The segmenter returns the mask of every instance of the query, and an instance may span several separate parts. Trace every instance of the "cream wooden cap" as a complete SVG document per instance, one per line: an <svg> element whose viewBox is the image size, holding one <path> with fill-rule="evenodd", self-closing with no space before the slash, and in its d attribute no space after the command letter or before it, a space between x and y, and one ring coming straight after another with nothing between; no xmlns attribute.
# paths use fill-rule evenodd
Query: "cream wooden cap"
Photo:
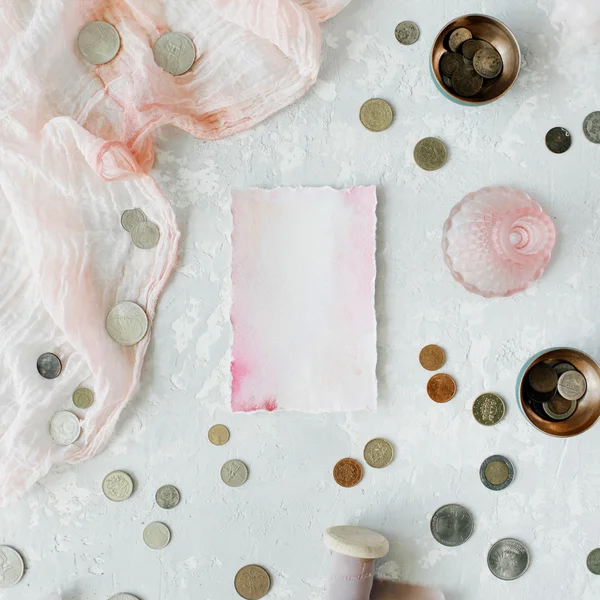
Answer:
<svg viewBox="0 0 600 600"><path fill-rule="evenodd" d="M366 528L355 526L336 526L327 529L323 536L323 540L326 546L333 551L347 556L370 559L381 558L385 556L389 550L389 542L382 534Z"/></svg>

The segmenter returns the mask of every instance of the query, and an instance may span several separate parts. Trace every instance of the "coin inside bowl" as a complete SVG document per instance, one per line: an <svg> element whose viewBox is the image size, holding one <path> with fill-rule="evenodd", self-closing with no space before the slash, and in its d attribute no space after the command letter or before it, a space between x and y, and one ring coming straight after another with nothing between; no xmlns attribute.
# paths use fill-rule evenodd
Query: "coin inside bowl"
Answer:
<svg viewBox="0 0 600 600"><path fill-rule="evenodd" d="M522 411L531 424L539 430L549 435L562 438L575 436L589 429L600 417L600 367L593 358L578 350L570 348L553 348L539 353L532 357L523 367L517 379L517 399ZM585 393L577 403L577 407L571 416L561 421L552 420L534 404L528 401L528 376L533 367L540 364L554 366L562 363L569 363L585 377L587 385Z"/></svg>
<svg viewBox="0 0 600 600"><path fill-rule="evenodd" d="M432 49L430 67L435 84L442 94L455 102L465 105L482 105L500 98L513 86L519 74L521 62L521 54L518 42L508 27L498 20L489 16L478 14L472 14L460 17L449 22L440 31L436 37ZM496 79L472 97L464 97L459 95L448 85L444 81L440 68L440 61L445 52L450 52L449 42L451 34L459 28L465 28L469 30L474 38L486 41L500 54L503 64L502 71Z"/></svg>

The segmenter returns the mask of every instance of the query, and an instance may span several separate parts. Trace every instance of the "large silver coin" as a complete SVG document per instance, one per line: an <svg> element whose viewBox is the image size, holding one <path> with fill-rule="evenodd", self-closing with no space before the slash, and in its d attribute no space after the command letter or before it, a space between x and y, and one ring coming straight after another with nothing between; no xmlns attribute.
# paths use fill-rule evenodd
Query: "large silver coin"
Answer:
<svg viewBox="0 0 600 600"><path fill-rule="evenodd" d="M196 51L192 40L182 33L168 32L158 38L154 45L153 50L154 59L157 65L172 75L177 76L186 73L192 66L196 57Z"/></svg>
<svg viewBox="0 0 600 600"><path fill-rule="evenodd" d="M144 249L151 249L157 245L160 236L158 228L154 223L145 221L136 224L130 232L133 243L139 248Z"/></svg>
<svg viewBox="0 0 600 600"><path fill-rule="evenodd" d="M562 397L568 400L575 401L581 399L584 395L587 389L587 383L585 378L579 371L574 370L568 371L562 374L558 380L558 391Z"/></svg>
<svg viewBox="0 0 600 600"><path fill-rule="evenodd" d="M93 21L84 26L80 32L77 41L78 50L84 59L88 62L95 65L105 64L114 59L120 48L121 43L119 35L115 27L108 23L103 21Z"/></svg>
<svg viewBox="0 0 600 600"><path fill-rule="evenodd" d="M248 478L248 468L242 461L235 459L226 462L221 469L221 477L224 483L232 487L238 487L244 484Z"/></svg>
<svg viewBox="0 0 600 600"><path fill-rule="evenodd" d="M117 470L110 473L105 477L102 483L102 488L103 492L108 499L115 502L123 501L129 498L133 492L133 480L129 474L121 470Z"/></svg>
<svg viewBox="0 0 600 600"><path fill-rule="evenodd" d="M485 487L494 491L500 491L508 487L512 482L514 478L514 468L510 460L500 455L494 455L486 459L482 464L480 468L480 478Z"/></svg>
<svg viewBox="0 0 600 600"><path fill-rule="evenodd" d="M433 537L441 544L445 546L455 547L463 544L470 538L474 530L474 521L470 512L465 507L455 504L450 504L441 507L435 513L432 518L430 526Z"/></svg>
<svg viewBox="0 0 600 600"><path fill-rule="evenodd" d="M139 598L131 594L125 593L120 593L110 597L108 600L139 600Z"/></svg>
<svg viewBox="0 0 600 600"><path fill-rule="evenodd" d="M592 550L588 556L586 561L589 571L595 575L600 575L600 548L595 548L597 549Z"/></svg>
<svg viewBox="0 0 600 600"><path fill-rule="evenodd" d="M14 549L8 546L0 546L0 588L7 588L16 584L22 579L24 572L24 562L20 554Z"/></svg>
<svg viewBox="0 0 600 600"><path fill-rule="evenodd" d="M136 224L143 222L148 220L145 214L142 210L138 208L133 209L129 209L124 211L121 216L121 224L124 229L129 232L133 229Z"/></svg>
<svg viewBox="0 0 600 600"><path fill-rule="evenodd" d="M488 566L493 575L500 579L508 581L516 579L522 576L526 571L529 565L530 560L527 548L518 540L508 538L496 542L489 551L487 560Z"/></svg>
<svg viewBox="0 0 600 600"><path fill-rule="evenodd" d="M106 319L106 329L111 338L122 345L133 345L139 342L146 334L149 326L147 315L140 306L133 302L123 302L114 306L109 312Z"/></svg>
<svg viewBox="0 0 600 600"><path fill-rule="evenodd" d="M586 137L589 141L600 145L600 111L595 111L588 115L585 119L583 123L583 130Z"/></svg>
<svg viewBox="0 0 600 600"><path fill-rule="evenodd" d="M50 422L50 434L54 442L61 445L69 445L73 443L79 438L81 431L81 426L78 418L74 413L64 410L55 413Z"/></svg>
<svg viewBox="0 0 600 600"><path fill-rule="evenodd" d="M166 509L171 509L178 505L180 501L180 494L178 490L175 486L171 485L166 485L159 488L156 493L155 498L156 502L161 508Z"/></svg>
<svg viewBox="0 0 600 600"><path fill-rule="evenodd" d="M161 549L167 546L170 541L171 533L168 527L164 523L158 522L153 522L146 526L143 533L143 540L147 546L153 549Z"/></svg>
<svg viewBox="0 0 600 600"><path fill-rule="evenodd" d="M403 21L397 25L395 32L395 36L398 42L404 45L412 45L419 39L420 35L420 31L418 26L414 22L408 21Z"/></svg>
<svg viewBox="0 0 600 600"><path fill-rule="evenodd" d="M47 379L53 379L59 376L62 370L62 365L60 360L54 353L44 353L37 359L37 370L41 376Z"/></svg>

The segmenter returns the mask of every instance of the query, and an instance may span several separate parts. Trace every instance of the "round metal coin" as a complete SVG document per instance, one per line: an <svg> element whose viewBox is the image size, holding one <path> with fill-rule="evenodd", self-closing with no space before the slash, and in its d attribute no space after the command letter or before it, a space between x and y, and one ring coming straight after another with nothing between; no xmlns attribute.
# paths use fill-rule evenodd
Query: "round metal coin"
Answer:
<svg viewBox="0 0 600 600"><path fill-rule="evenodd" d="M482 464L480 468L480 478L485 487L494 491L499 491L508 487L512 482L514 478L514 468L511 462L506 458L500 455L495 455L486 459Z"/></svg>
<svg viewBox="0 0 600 600"><path fill-rule="evenodd" d="M107 315L106 322L106 329L111 338L122 345L133 345L137 343L146 335L148 328L148 318L145 312L140 306L133 302L123 302L114 306Z"/></svg>
<svg viewBox="0 0 600 600"><path fill-rule="evenodd" d="M120 502L129 498L133 492L133 480L129 474L119 469L108 474L104 479L102 483L102 488L103 492L108 499L115 502Z"/></svg>
<svg viewBox="0 0 600 600"><path fill-rule="evenodd" d="M78 408L83 409L87 409L93 404L94 398L93 392L87 388L79 388L74 391L72 396L73 404Z"/></svg>
<svg viewBox="0 0 600 600"><path fill-rule="evenodd" d="M499 541L494 544L488 553L487 562L489 568L493 575L500 579L508 581L516 579L522 576L526 571L530 563L529 553L526 547L518 540L508 538Z"/></svg>
<svg viewBox="0 0 600 600"><path fill-rule="evenodd" d="M69 445L75 442L79 438L81 431L81 426L78 418L74 413L64 410L54 414L50 422L50 434L54 442L60 445Z"/></svg>
<svg viewBox="0 0 600 600"><path fill-rule="evenodd" d="M138 248L145 249L150 249L155 247L159 240L160 235L158 227L153 223L146 221L136 224L131 231L131 238L133 242Z"/></svg>
<svg viewBox="0 0 600 600"><path fill-rule="evenodd" d="M559 127L555 127L548 131L545 138L546 145L551 152L559 154L567 151L571 147L572 139L570 133L565 128Z"/></svg>
<svg viewBox="0 0 600 600"><path fill-rule="evenodd" d="M420 31L418 26L414 22L408 21L403 21L397 25L395 32L395 36L398 42L404 45L412 45L419 39L420 35Z"/></svg>
<svg viewBox="0 0 600 600"><path fill-rule="evenodd" d="M471 536L474 530L474 521L470 512L463 506L456 504L451 504L440 507L433 515L430 526L433 537L441 544L445 546L454 547L464 544Z"/></svg>
<svg viewBox="0 0 600 600"><path fill-rule="evenodd" d="M600 575L600 548L596 548L590 552L587 558L587 567L590 572L595 575Z"/></svg>
<svg viewBox="0 0 600 600"><path fill-rule="evenodd" d="M143 540L148 547L154 549L161 549L165 547L170 543L171 533L169 529L164 523L158 522L152 522L145 527L143 534Z"/></svg>
<svg viewBox="0 0 600 600"><path fill-rule="evenodd" d="M447 159L447 149L444 143L439 139L432 137L421 139L416 145L414 151L414 160L418 166L427 171L434 171L442 167L445 163Z"/></svg>
<svg viewBox="0 0 600 600"><path fill-rule="evenodd" d="M108 600L139 600L139 598L131 594L125 593L120 593L110 597Z"/></svg>
<svg viewBox="0 0 600 600"><path fill-rule="evenodd" d="M587 383L585 377L578 371L573 370L563 373L558 380L558 391L561 396L567 400L576 401L582 398L586 392L587 388Z"/></svg>
<svg viewBox="0 0 600 600"><path fill-rule="evenodd" d="M375 468L383 468L388 466L392 462L394 455L393 447L387 440L380 438L376 438L367 443L364 449L364 458L368 465Z"/></svg>
<svg viewBox="0 0 600 600"><path fill-rule="evenodd" d="M557 364L552 367L555 371L559 377L564 373L568 371L573 371L577 369L571 364L567 362L563 362Z"/></svg>
<svg viewBox="0 0 600 600"><path fill-rule="evenodd" d="M211 443L218 446L226 444L230 438L230 433L227 427L221 424L218 424L211 427L208 432L208 438Z"/></svg>
<svg viewBox="0 0 600 600"><path fill-rule="evenodd" d="M9 546L2 545L0 548L0 588L7 588L17 584L22 579L24 572L24 562L19 552Z"/></svg>
<svg viewBox="0 0 600 600"><path fill-rule="evenodd" d="M159 488L156 493L155 498L156 502L161 508L166 509L171 509L175 507L179 504L180 500L180 494L178 490L175 486L171 485L166 485Z"/></svg>
<svg viewBox="0 0 600 600"><path fill-rule="evenodd" d="M139 223L147 221L147 218L145 214L142 210L138 208L130 209L124 211L121 216L121 224L124 229L129 232Z"/></svg>
<svg viewBox="0 0 600 600"><path fill-rule="evenodd" d="M450 48L453 52L457 52L464 42L473 38L472 33L466 28L458 28L451 33L448 43Z"/></svg>
<svg viewBox="0 0 600 600"><path fill-rule="evenodd" d="M453 74L456 70L463 62L461 55L457 53L449 52L445 52L441 57L439 66L442 73L444 75L451 78Z"/></svg>
<svg viewBox="0 0 600 600"><path fill-rule="evenodd" d="M475 39L471 39L464 42L460 50L464 58L472 61L476 53L480 50L485 48L489 49L493 49L492 45L487 42L483 40Z"/></svg>
<svg viewBox="0 0 600 600"><path fill-rule="evenodd" d="M420 352L419 357L419 362L424 369L431 371L439 370L445 363L446 357L444 350L440 347L434 344L425 346Z"/></svg>
<svg viewBox="0 0 600 600"><path fill-rule="evenodd" d="M569 417L573 415L577 407L577 401L570 401L560 397L556 397L548 402L542 404L542 409L546 415L555 420L560 421L568 419Z"/></svg>
<svg viewBox="0 0 600 600"><path fill-rule="evenodd" d="M41 376L47 379L53 379L59 376L62 370L62 365L60 360L54 353L44 353L37 359L37 370Z"/></svg>
<svg viewBox="0 0 600 600"><path fill-rule="evenodd" d="M385 130L391 125L393 118L393 112L389 103L382 99L374 98L366 101L361 107L360 112L360 120L364 127L373 132L380 132Z"/></svg>
<svg viewBox="0 0 600 600"><path fill-rule="evenodd" d="M231 487L238 487L244 484L248 478L248 468L242 461L235 459L226 462L221 469L221 477L224 483Z"/></svg>
<svg viewBox="0 0 600 600"><path fill-rule="evenodd" d="M484 79L470 65L462 64L454 72L452 78L452 84L457 94L463 97L471 97L477 94L482 89Z"/></svg>
<svg viewBox="0 0 600 600"><path fill-rule="evenodd" d="M504 417L506 412L506 408L504 400L496 394L492 393L484 393L477 397L472 408L473 415L476 421L482 425L487 426L493 426L500 422Z"/></svg>
<svg viewBox="0 0 600 600"><path fill-rule="evenodd" d="M503 62L500 54L493 48L483 48L478 50L473 57L473 67L478 74L487 79L493 78L499 75L503 67Z"/></svg>
<svg viewBox="0 0 600 600"><path fill-rule="evenodd" d="M427 382L427 393L432 400L438 403L444 403L450 401L455 396L457 387L453 378L446 374L436 374Z"/></svg>
<svg viewBox="0 0 600 600"><path fill-rule="evenodd" d="M335 466L333 470L333 476L336 483L342 487L347 488L354 487L362 480L363 470L359 462L351 458L343 458Z"/></svg>
<svg viewBox="0 0 600 600"><path fill-rule="evenodd" d="M545 364L540 363L531 368L528 374L528 380L529 384L534 391L543 394L554 392L558 384L558 376L552 368Z"/></svg>
<svg viewBox="0 0 600 600"><path fill-rule="evenodd" d="M583 130L586 137L589 141L596 144L600 144L600 111L596 111L591 113L584 119L583 126Z"/></svg>
<svg viewBox="0 0 600 600"><path fill-rule="evenodd" d="M100 65L105 64L114 59L120 48L121 43L119 35L115 27L108 23L103 21L94 21L85 25L80 32L78 36L77 43L78 49L82 57L88 62L95 65Z"/></svg>
<svg viewBox="0 0 600 600"><path fill-rule="evenodd" d="M247 600L260 600L268 593L271 586L270 576L265 569L257 565L248 565L241 568L235 576L234 585L237 592L241 597Z"/></svg>
<svg viewBox="0 0 600 600"><path fill-rule="evenodd" d="M172 32L168 32L157 39L154 45L153 50L154 59L157 65L170 74L176 76L182 75L191 69L196 57L196 52L195 47L191 39L182 33Z"/></svg>

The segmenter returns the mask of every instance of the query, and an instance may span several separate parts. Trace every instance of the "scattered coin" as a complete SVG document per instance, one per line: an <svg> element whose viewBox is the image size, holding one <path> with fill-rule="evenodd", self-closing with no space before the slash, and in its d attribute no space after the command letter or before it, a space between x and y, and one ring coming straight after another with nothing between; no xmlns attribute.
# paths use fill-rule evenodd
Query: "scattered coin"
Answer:
<svg viewBox="0 0 600 600"><path fill-rule="evenodd" d="M124 229L129 232L139 223L147 221L147 218L145 214L142 210L138 208L130 209L124 211L121 216L121 224Z"/></svg>
<svg viewBox="0 0 600 600"><path fill-rule="evenodd" d="M504 400L496 394L492 393L484 393L477 397L472 408L473 415L477 422L486 426L493 426L500 422L504 417L506 412L506 408Z"/></svg>
<svg viewBox="0 0 600 600"><path fill-rule="evenodd" d="M500 579L508 581L516 579L522 576L526 571L530 562L528 550L520 541L508 538L496 542L489 551L487 560L488 566L493 575Z"/></svg>
<svg viewBox="0 0 600 600"><path fill-rule="evenodd" d="M345 488L355 487L362 479L363 473L362 466L355 460L351 458L344 458L335 465L333 472L333 476L337 484Z"/></svg>
<svg viewBox="0 0 600 600"><path fill-rule="evenodd" d="M133 480L129 474L119 469L108 474L104 479L102 485L102 489L105 496L110 500L116 502L120 502L129 498L133 492Z"/></svg>
<svg viewBox="0 0 600 600"><path fill-rule="evenodd" d="M147 546L153 549L161 549L165 547L170 543L171 533L169 529L164 523L158 522L152 522L145 527L143 534L143 540Z"/></svg>
<svg viewBox="0 0 600 600"><path fill-rule="evenodd" d="M218 424L213 426L209 429L208 436L209 441L213 444L218 446L226 444L230 438L230 433L227 427L221 424Z"/></svg>
<svg viewBox="0 0 600 600"><path fill-rule="evenodd" d="M180 500L180 494L178 490L175 486L171 485L166 485L159 488L156 493L155 498L156 502L158 506L164 509L171 509L175 507L179 504Z"/></svg>
<svg viewBox="0 0 600 600"><path fill-rule="evenodd" d="M418 166L427 171L434 171L442 167L445 163L447 159L447 149L445 145L441 140L431 137L420 140L416 145L414 151L414 159Z"/></svg>
<svg viewBox="0 0 600 600"><path fill-rule="evenodd" d="M153 223L146 221L136 224L131 231L131 238L133 242L138 248L145 249L150 249L155 247L159 240L160 235L158 227Z"/></svg>
<svg viewBox="0 0 600 600"><path fill-rule="evenodd" d="M241 568L235 576L234 585L237 593L243 598L247 600L260 600L268 593L271 586L271 581L268 572L263 568L257 565L248 565Z"/></svg>
<svg viewBox="0 0 600 600"><path fill-rule="evenodd" d="M596 548L590 552L587 558L587 567L592 574L596 575L600 575L600 548Z"/></svg>
<svg viewBox="0 0 600 600"><path fill-rule="evenodd" d="M385 130L391 125L393 118L393 112L389 103L382 99L374 98L366 101L361 107L360 112L360 120L364 127L374 132L380 132Z"/></svg>
<svg viewBox="0 0 600 600"><path fill-rule="evenodd" d="M596 111L589 114L585 119L583 123L583 130L586 137L589 141L596 144L600 144L600 111Z"/></svg>
<svg viewBox="0 0 600 600"><path fill-rule="evenodd" d="M438 374L431 377L427 384L427 393L431 399L438 403L444 403L449 401L456 395L456 382L452 377L446 374Z"/></svg>
<svg viewBox="0 0 600 600"><path fill-rule="evenodd" d="M446 358L444 350L439 346L431 344L424 347L419 354L419 362L424 369L431 371L435 371L440 369L444 365Z"/></svg>
<svg viewBox="0 0 600 600"><path fill-rule="evenodd" d="M443 75L451 77L455 71L462 62L462 58L460 54L452 52L445 52L442 56L440 60L440 69Z"/></svg>
<svg viewBox="0 0 600 600"><path fill-rule="evenodd" d="M132 345L138 343L146 334L149 326L147 315L140 306L133 302L121 302L113 307L108 314L106 320L106 329L111 338L122 345Z"/></svg>
<svg viewBox="0 0 600 600"><path fill-rule="evenodd" d="M453 52L457 52L463 43L473 37L471 32L465 28L458 28L452 32L449 38L449 47Z"/></svg>
<svg viewBox="0 0 600 600"><path fill-rule="evenodd" d="M24 562L22 556L16 550L9 546L2 545L0 548L0 588L8 588L18 583L22 578L24 574Z"/></svg>
<svg viewBox="0 0 600 600"><path fill-rule="evenodd" d="M196 52L195 47L191 39L182 33L172 32L168 32L158 38L154 45L153 50L154 59L157 65L172 75L177 76L184 74L191 69L196 57Z"/></svg>
<svg viewBox="0 0 600 600"><path fill-rule="evenodd" d="M474 521L470 511L458 504L451 504L440 507L435 513L432 518L430 527L433 537L441 544L445 546L455 547L463 544L471 537L474 529Z"/></svg>
<svg viewBox="0 0 600 600"><path fill-rule="evenodd" d="M78 408L83 409L87 409L93 404L94 398L93 392L87 388L79 388L74 391L72 396L73 404Z"/></svg>
<svg viewBox="0 0 600 600"><path fill-rule="evenodd" d="M559 377L564 373L568 371L573 371L577 369L571 364L567 362L563 362L557 364L552 367L555 371Z"/></svg>
<svg viewBox="0 0 600 600"><path fill-rule="evenodd" d="M397 25L395 32L395 36L398 42L404 45L411 45L415 43L420 37L420 31L418 26L414 22L408 21L403 21Z"/></svg>
<svg viewBox="0 0 600 600"><path fill-rule="evenodd" d="M486 459L482 464L480 468L480 478L485 487L494 491L500 491L508 487L512 482L514 478L514 468L511 462L506 458L500 455L495 455Z"/></svg>
<svg viewBox="0 0 600 600"><path fill-rule="evenodd" d="M119 35L115 27L108 23L103 21L94 21L85 25L80 32L78 36L77 43L78 49L82 57L88 62L95 65L100 65L105 64L114 59L120 48L121 43Z"/></svg>
<svg viewBox="0 0 600 600"><path fill-rule="evenodd" d="M567 400L576 401L582 398L586 392L587 388L587 383L585 378L578 370L573 370L563 373L558 380L558 391L561 396Z"/></svg>
<svg viewBox="0 0 600 600"><path fill-rule="evenodd" d="M227 461L222 467L221 472L221 477L224 483L231 487L238 487L242 485L247 481L249 473L248 472L248 468L242 461L235 459Z"/></svg>
<svg viewBox="0 0 600 600"><path fill-rule="evenodd" d="M139 598L131 594L125 593L120 593L110 597L109 600L139 600Z"/></svg>
<svg viewBox="0 0 600 600"><path fill-rule="evenodd" d="M60 445L69 445L77 441L81 433L81 426L78 418L74 413L64 410L55 413L50 422L50 434L54 442Z"/></svg>
<svg viewBox="0 0 600 600"><path fill-rule="evenodd" d="M572 139L570 133L565 128L559 127L555 127L548 131L545 140L546 145L551 152L559 154L567 151L571 147Z"/></svg>
<svg viewBox="0 0 600 600"><path fill-rule="evenodd" d="M484 40L476 39L471 39L464 42L461 48L462 56L467 59L472 61L476 53L480 50L485 48L489 49L493 49L493 46Z"/></svg>
<svg viewBox="0 0 600 600"><path fill-rule="evenodd" d="M452 85L458 95L465 97L471 97L477 94L481 89L483 85L483 78L475 71L473 67L463 64L456 69L452 77Z"/></svg>
<svg viewBox="0 0 600 600"><path fill-rule="evenodd" d="M555 420L560 421L568 419L575 411L577 407L577 401L570 401L560 397L556 397L548 402L542 404L542 409L546 415Z"/></svg>
<svg viewBox="0 0 600 600"><path fill-rule="evenodd" d="M547 365L542 363L539 363L532 367L528 374L528 380L529 384L534 391L543 394L553 392L556 388L558 384L558 377L555 371Z"/></svg>
<svg viewBox="0 0 600 600"><path fill-rule="evenodd" d="M393 447L387 440L380 438L376 438L367 443L364 450L364 458L368 465L375 468L383 468L388 466L392 462L394 455Z"/></svg>
<svg viewBox="0 0 600 600"><path fill-rule="evenodd" d="M501 55L493 48L482 48L476 52L473 58L473 67L478 74L487 79L493 78L499 75L503 67L503 63Z"/></svg>
<svg viewBox="0 0 600 600"><path fill-rule="evenodd" d="M62 370L62 365L60 360L54 353L44 353L37 359L37 370L41 376L47 379L53 379L59 376Z"/></svg>

